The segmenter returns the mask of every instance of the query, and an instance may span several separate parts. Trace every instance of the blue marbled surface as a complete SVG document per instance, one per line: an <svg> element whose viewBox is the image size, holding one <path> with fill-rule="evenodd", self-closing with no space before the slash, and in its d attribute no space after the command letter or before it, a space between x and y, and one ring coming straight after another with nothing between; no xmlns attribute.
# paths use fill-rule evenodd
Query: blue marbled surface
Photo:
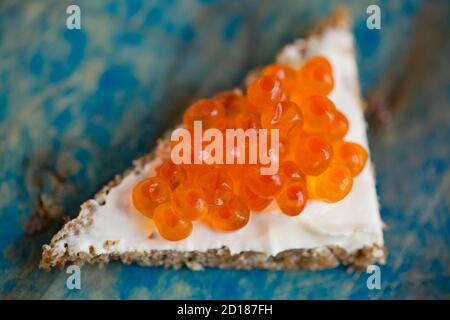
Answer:
<svg viewBox="0 0 450 320"><path fill-rule="evenodd" d="M65 285L67 275L62 271L45 272L37 269L42 246L62 224L60 217L43 233L30 237L24 235L25 227L33 212L43 206L71 216L75 215L80 204L117 173L128 167L132 160L153 146L158 136L191 100L240 84L246 71L259 64L269 63L279 47L300 35L342 1L265 1L249 0L147 1L135 0L76 1L82 11L82 30L67 30L65 26L67 1L1 1L0 6L0 298L87 298L130 299L199 298L330 299L450 298L450 167L450 81L449 6L447 1L344 1L352 9L363 95L384 94L387 84L395 89L386 99L399 107L393 122L371 135L372 156L375 163L383 218L389 227L384 236L390 254L386 265L382 267L382 290L367 290L365 273L349 273L343 268L317 272L208 270L196 273L184 269L176 271L112 263L104 267L88 266L82 269L82 290L68 291ZM366 7L374 2L380 5L382 12L382 30L366 29Z"/></svg>

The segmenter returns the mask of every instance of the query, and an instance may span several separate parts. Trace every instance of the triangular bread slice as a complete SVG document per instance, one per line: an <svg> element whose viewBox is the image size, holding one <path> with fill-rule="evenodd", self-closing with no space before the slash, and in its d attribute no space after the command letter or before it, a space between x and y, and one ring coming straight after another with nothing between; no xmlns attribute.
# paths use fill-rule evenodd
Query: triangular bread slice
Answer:
<svg viewBox="0 0 450 320"><path fill-rule="evenodd" d="M113 260L150 266L180 267L184 265L195 270L205 267L237 268L296 269L315 269L333 267L341 263L356 268L362 268L374 263L384 263L386 254L383 244L382 222L380 218L372 164L368 162L362 173L355 178L353 189L345 199L333 204L311 201L301 215L294 217L283 216L273 204L264 213L253 213L247 226L237 232L225 233L214 231L201 223L196 225L191 236L184 240L173 242L162 239L154 228L152 221L135 210L130 201L131 188L140 180L153 174L156 167L169 157L167 136L160 140L155 150L136 161L132 167L109 183L92 199L83 204L78 217L67 223L53 238L50 244L43 246L41 268L61 267L68 263L82 264L87 263L105 263ZM345 10L337 10L319 25L306 40L300 39L282 49L276 60L297 67L306 57L319 54L328 58L332 65L335 77L335 86L330 97L350 121L350 128L345 140L357 142L368 148L363 110L364 104L360 98L357 70L349 19Z"/></svg>

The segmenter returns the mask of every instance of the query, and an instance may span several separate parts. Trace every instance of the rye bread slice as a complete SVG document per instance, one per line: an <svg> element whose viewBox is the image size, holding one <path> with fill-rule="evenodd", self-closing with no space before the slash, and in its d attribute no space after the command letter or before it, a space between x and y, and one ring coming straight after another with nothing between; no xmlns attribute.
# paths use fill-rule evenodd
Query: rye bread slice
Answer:
<svg viewBox="0 0 450 320"><path fill-rule="evenodd" d="M141 172L147 164L157 158L167 158L169 137L167 133L159 142L156 149L135 161L132 167L116 177L105 186L91 199L82 204L82 209L78 217L68 222L64 226L52 239L49 245L44 245L40 268L48 270L54 267L62 268L66 263L81 265L85 263L107 263L112 260L119 260L125 263L137 263L144 266L160 266L177 268L185 266L193 270L199 270L205 267L234 268L245 269L258 268L278 270L283 269L306 269L311 270L335 267L340 264L359 269L374 263L385 264L386 251L383 245L375 243L350 252L338 246L328 246L313 248L302 248L286 250L274 255L268 255L262 252L244 251L233 255L226 246L201 251L156 250L111 252L98 254L93 246L90 246L88 251L75 252L69 248L69 244L67 240L71 235L76 234L92 225L95 212L100 206L104 205L109 192L121 183L123 179L133 172ZM328 28L341 29L350 29L350 21L348 12L341 8L336 10L313 29L309 36L319 35ZM114 246L117 240L104 240L103 247ZM298 47L299 53L306 48ZM253 77L251 72L248 77Z"/></svg>

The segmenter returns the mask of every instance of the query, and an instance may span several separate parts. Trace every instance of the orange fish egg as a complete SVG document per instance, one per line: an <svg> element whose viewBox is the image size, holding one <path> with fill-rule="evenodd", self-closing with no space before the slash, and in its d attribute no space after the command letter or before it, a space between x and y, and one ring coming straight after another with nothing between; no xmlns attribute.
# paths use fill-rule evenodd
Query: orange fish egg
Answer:
<svg viewBox="0 0 450 320"><path fill-rule="evenodd" d="M217 120L216 125L215 123L214 128L219 130L224 133L225 133L227 129L235 129L236 127L236 122L234 117L229 116L225 116Z"/></svg>
<svg viewBox="0 0 450 320"><path fill-rule="evenodd" d="M329 94L332 90L334 86L334 81L332 67L329 61L325 58L321 56L315 56L310 58L309 58L299 70L298 73L298 78L299 86L307 87L309 91L310 90L316 93L325 95Z"/></svg>
<svg viewBox="0 0 450 320"><path fill-rule="evenodd" d="M225 115L224 106L220 103L212 99L201 99L190 106L185 112L183 116L183 123L186 128L191 129L193 128L194 121L201 121L204 129L213 127L217 121L219 119Z"/></svg>
<svg viewBox="0 0 450 320"><path fill-rule="evenodd" d="M241 198L246 205L251 211L258 212L263 210L272 202L272 198L264 198L260 197L253 192L249 189L245 182L242 182L239 189L239 194Z"/></svg>
<svg viewBox="0 0 450 320"><path fill-rule="evenodd" d="M333 152L332 146L324 139L318 136L314 136L304 135L300 140L295 146L296 147L295 151L296 161L301 171L308 175L315 176L321 174L328 167L330 163L332 158Z"/></svg>
<svg viewBox="0 0 450 320"><path fill-rule="evenodd" d="M240 198L240 197L234 195L227 204L218 205L214 205L210 206L210 207L207 219L208 224L215 229L221 231L234 231L238 230L242 228L248 223L250 214L249 210Z"/></svg>
<svg viewBox="0 0 450 320"><path fill-rule="evenodd" d="M280 137L287 137L292 130L297 127L301 127L303 123L303 119L301 110L294 102L290 101L279 101L275 106L271 108L267 108L262 112L261 117L261 124L263 128L270 130L274 129L278 129Z"/></svg>
<svg viewBox="0 0 450 320"><path fill-rule="evenodd" d="M260 76L251 83L247 90L248 99L252 107L255 111L259 112L262 110L275 106L278 102L282 100L283 92L281 86L281 82L273 76Z"/></svg>
<svg viewBox="0 0 450 320"><path fill-rule="evenodd" d="M206 195L208 204L221 205L228 202L232 198L233 194L233 181L232 179L223 168L219 167L220 168L215 168L199 176L199 184L203 189Z"/></svg>
<svg viewBox="0 0 450 320"><path fill-rule="evenodd" d="M349 123L347 118L343 113L338 110L336 110L334 121L332 123L330 127L330 129L326 134L327 137L331 140L336 140L341 139L345 136L347 132L349 127Z"/></svg>
<svg viewBox="0 0 450 320"><path fill-rule="evenodd" d="M174 189L181 183L186 179L186 174L183 169L181 165L177 165L173 163L171 159L167 159L169 160L164 161L158 170L158 176L167 182L172 189Z"/></svg>
<svg viewBox="0 0 450 320"><path fill-rule="evenodd" d="M208 210L207 203L207 198L203 190L195 185L188 184L182 184L175 189L173 193L173 207L175 215L182 219L191 221L196 220L201 220L206 214Z"/></svg>
<svg viewBox="0 0 450 320"><path fill-rule="evenodd" d="M333 165L320 175L316 177L312 177L308 187L311 189L314 198L329 202L336 202L341 200L352 190L353 180L352 175L349 169L343 166Z"/></svg>
<svg viewBox="0 0 450 320"><path fill-rule="evenodd" d="M333 163L347 167L351 172L353 176L357 175L361 172L365 165L368 156L366 150L360 145L356 143L349 142L343 141L337 141L333 143L333 153L334 151Z"/></svg>
<svg viewBox="0 0 450 320"><path fill-rule="evenodd" d="M297 74L294 69L287 65L276 63L278 64L273 64L269 65L262 70L262 75L267 76L272 76L276 78L281 82L282 88L285 92L290 93L295 86L297 78Z"/></svg>
<svg viewBox="0 0 450 320"><path fill-rule="evenodd" d="M151 177L141 181L133 188L132 193L132 202L135 208L145 216L152 217L154 209L159 205L170 201L171 197L171 191L170 187L168 183L162 179L158 177Z"/></svg>
<svg viewBox="0 0 450 320"><path fill-rule="evenodd" d="M298 215L302 212L306 205L308 198L307 189L304 181L300 179L289 179L286 183L279 195L276 197L277 204L283 213L289 216L294 216Z"/></svg>
<svg viewBox="0 0 450 320"><path fill-rule="evenodd" d="M289 140L286 138L279 140L279 153L280 161L288 159L290 154L290 147Z"/></svg>
<svg viewBox="0 0 450 320"><path fill-rule="evenodd" d="M240 94L235 91L224 91L226 92L221 92L213 96L213 99L224 105L225 117L234 117L246 110L248 106L248 102L246 97Z"/></svg>
<svg viewBox="0 0 450 320"><path fill-rule="evenodd" d="M170 204L165 203L160 205L154 210L153 221L160 235L167 240L174 241L178 241L187 238L192 232L193 226L191 221L182 219L175 214L173 209Z"/></svg>
<svg viewBox="0 0 450 320"><path fill-rule="evenodd" d="M336 113L336 109L333 102L324 96L319 95L315 95L309 97L301 107L301 110L304 118L304 122L303 129L307 132L313 134L327 134L330 130L335 120Z"/></svg>
<svg viewBox="0 0 450 320"><path fill-rule="evenodd" d="M292 179L299 179L303 181L304 182L306 181L306 177L304 173L302 172L300 168L294 161L291 161L287 160L289 161L284 161L280 163L279 170L279 174L283 182L284 183Z"/></svg>
<svg viewBox="0 0 450 320"><path fill-rule="evenodd" d="M296 90L291 92L289 96L289 99L293 102L297 104L298 106L302 106L311 96L316 95L316 93L310 90L307 89L309 88L302 88L302 90Z"/></svg>
<svg viewBox="0 0 450 320"><path fill-rule="evenodd" d="M253 167L246 170L245 180L247 185L249 189L258 196L264 198L272 198L276 196L281 190L282 186L282 182L281 178L279 174L266 175L262 175L258 167Z"/></svg>
<svg viewBox="0 0 450 320"><path fill-rule="evenodd" d="M258 114L251 112L246 111L248 112L243 112L236 116L235 118L235 122L236 128L243 129L244 131L248 129L259 129L261 128L261 124L260 117Z"/></svg>

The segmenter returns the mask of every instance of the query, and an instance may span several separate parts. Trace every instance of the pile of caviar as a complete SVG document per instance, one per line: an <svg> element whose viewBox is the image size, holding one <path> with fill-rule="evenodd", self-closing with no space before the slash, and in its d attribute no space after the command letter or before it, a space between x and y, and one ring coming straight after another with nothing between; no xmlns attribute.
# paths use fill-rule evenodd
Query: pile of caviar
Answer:
<svg viewBox="0 0 450 320"><path fill-rule="evenodd" d="M146 216L152 219L161 236L168 240L176 241L189 237L193 228L193 221L200 221L219 231L233 231L241 229L248 223L250 213L257 214L275 201L281 212L289 216L297 216L303 211L309 199L336 202L344 198L351 190L354 177L363 170L368 154L361 145L343 140L350 126L346 117L327 96L332 91L334 84L332 68L328 60L320 56L310 57L298 70L282 64L268 65L249 85L245 95L235 91L222 92L209 99L202 99L196 102L185 111L183 118L183 126L191 131L194 121L202 121L203 128L215 128L221 130L241 128L245 130L251 128L279 129L279 171L272 175L261 175L259 164L185 164L175 165L169 158L158 168L156 176L140 181L133 189L132 200L136 209Z"/></svg>

